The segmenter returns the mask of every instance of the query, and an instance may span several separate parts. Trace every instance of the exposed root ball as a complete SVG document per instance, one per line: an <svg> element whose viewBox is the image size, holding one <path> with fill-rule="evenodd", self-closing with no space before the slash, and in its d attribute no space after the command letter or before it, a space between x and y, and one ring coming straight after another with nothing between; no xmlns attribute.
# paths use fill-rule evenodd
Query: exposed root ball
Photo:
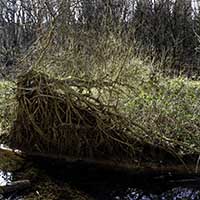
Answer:
<svg viewBox="0 0 200 200"><path fill-rule="evenodd" d="M62 81L50 78L47 74L31 71L18 78L17 99L18 103L17 114L17 118L14 123L10 135L10 141L12 146L19 149L30 152L37 151L47 153L62 154L73 157L103 159L132 159L134 152L133 145L124 125L125 121L120 115L111 112L108 105L105 105L96 98L88 93L80 92L88 89L76 81Z"/></svg>

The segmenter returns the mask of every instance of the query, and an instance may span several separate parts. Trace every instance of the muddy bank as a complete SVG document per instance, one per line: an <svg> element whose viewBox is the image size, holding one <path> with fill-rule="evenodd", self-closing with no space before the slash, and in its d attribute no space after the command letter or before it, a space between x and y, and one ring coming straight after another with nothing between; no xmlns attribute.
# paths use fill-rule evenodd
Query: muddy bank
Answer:
<svg viewBox="0 0 200 200"><path fill-rule="evenodd" d="M31 187L6 194L1 193L0 198L12 200L47 200L45 199L54 200L126 200L128 199L133 200L146 199L144 200L155 199L161 199L166 200L175 198L184 199L200 199L200 179L198 174L190 173L175 173L171 171L164 173L154 170L155 173L150 173L150 170L142 173L141 169L131 174L129 168L123 169L123 170L113 166L108 170L107 166L97 166L91 163L85 163L80 161L75 161L70 163L62 160L40 157L28 156L28 159L21 153L0 149L0 181L4 184L24 180L29 180L31 184Z"/></svg>
<svg viewBox="0 0 200 200"><path fill-rule="evenodd" d="M32 200L40 199L47 200L45 199L54 200L59 199L82 200L88 200L93 199L83 192L79 191L75 188L70 187L68 183L59 183L50 178L46 173L45 170L40 169L35 167L35 165L30 161L25 160L24 157L19 155L12 151L0 149L0 199L4 199L15 200L15 199ZM32 187L26 187L22 188L19 184L20 181L20 185L24 180L30 181ZM9 187L11 183L15 183L14 187ZM18 184L16 188L16 183ZM10 190L6 190L9 188Z"/></svg>

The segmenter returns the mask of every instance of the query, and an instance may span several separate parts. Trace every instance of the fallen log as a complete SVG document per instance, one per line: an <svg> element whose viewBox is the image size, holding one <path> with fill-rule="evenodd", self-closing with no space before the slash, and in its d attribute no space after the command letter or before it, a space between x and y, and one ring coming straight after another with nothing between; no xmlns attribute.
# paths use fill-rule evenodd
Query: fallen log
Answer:
<svg viewBox="0 0 200 200"><path fill-rule="evenodd" d="M48 162L54 165L65 165L69 168L78 168L76 167L83 168L93 168L104 170L110 170L114 172L126 172L132 174L164 174L170 173L177 174L193 174L200 175L200 170L197 165L197 162L199 158L199 155L187 155L182 158L183 162L177 162L177 161L173 163L174 160L170 162L166 161L166 162L155 161L151 162L126 161L108 160L99 160L83 158L77 158L69 157L65 155L61 155L45 153L35 152L23 152L7 148L0 148L0 155L8 156L12 158L18 156L23 159L38 162ZM186 161L185 163L185 159L187 159Z"/></svg>
<svg viewBox="0 0 200 200"><path fill-rule="evenodd" d="M95 180L100 178L105 179L112 179L112 181L120 180L124 180L125 182L129 183L138 178L144 177L144 179L149 178L155 181L162 179L173 182L178 182L175 180L190 179L199 182L200 170L197 165L198 155L188 155L184 157L188 159L187 164L183 162L158 162L138 162L134 161L130 162L122 162L114 160L99 160L83 158L74 158L63 155L49 154L45 153L33 152L24 152L12 151L11 149L5 150L0 149L0 154L8 152L9 155L18 155L26 161L30 161L41 166L45 168L46 171L59 169L59 171L65 174L77 179L86 178ZM54 174L55 172L50 171Z"/></svg>
<svg viewBox="0 0 200 200"><path fill-rule="evenodd" d="M20 181L16 181L8 183L4 186L0 186L0 194L10 194L10 193L22 191L31 187L31 182L28 180L18 180Z"/></svg>
<svg viewBox="0 0 200 200"><path fill-rule="evenodd" d="M132 163L108 160L93 160L89 159L73 158L62 155L57 155L34 152L36 153L25 153L27 159L38 163L43 165L44 167L47 166L45 169L51 168L55 169L63 169L66 173L71 175L75 175L79 178L85 175L85 176L94 178L103 177L109 178L110 176L114 181L115 177L119 180L121 178L128 182L134 179L133 178L142 176L147 177L158 177L162 176L171 178L174 177L179 178L186 177L184 178L191 177L198 177L200 174L200 169L198 169L195 162L190 162L186 164L183 162L174 162L176 163L171 162L167 163L153 162L132 162Z"/></svg>
<svg viewBox="0 0 200 200"><path fill-rule="evenodd" d="M61 181L65 181L67 180L71 183L77 185L81 187L85 185L105 184L114 184L123 185L123 187L128 187L133 186L140 188L147 188L151 185L156 185L165 189L170 188L182 186L191 187L196 187L200 182L200 171L196 171L196 164L190 161L187 165L183 163L154 163L147 162L139 163L135 162L129 163L121 163L116 161L83 159L77 158L70 158L66 156L40 153L34 153L26 153L27 159L34 162L34 163L38 163L39 167L43 168L47 174Z"/></svg>

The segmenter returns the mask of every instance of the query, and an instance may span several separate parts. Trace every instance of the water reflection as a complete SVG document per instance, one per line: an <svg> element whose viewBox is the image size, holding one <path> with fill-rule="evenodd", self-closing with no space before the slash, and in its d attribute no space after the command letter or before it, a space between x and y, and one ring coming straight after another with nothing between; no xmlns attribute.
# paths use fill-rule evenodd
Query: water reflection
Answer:
<svg viewBox="0 0 200 200"><path fill-rule="evenodd" d="M200 200L200 190L194 188L190 188L176 187L178 188L174 188L160 194L157 194L149 193L139 189L128 188L124 193L118 194L113 194L110 198L110 199L117 200L184 200Z"/></svg>
<svg viewBox="0 0 200 200"><path fill-rule="evenodd" d="M4 186L11 182L13 178L13 174L11 172L7 172L3 171L0 170L0 186ZM18 193L15 193L7 195L1 194L1 190L0 193L0 200L24 200L23 197L15 195Z"/></svg>
<svg viewBox="0 0 200 200"><path fill-rule="evenodd" d="M12 178L12 173L11 172L7 172L3 171L0 170L0 186L4 186L8 183L11 182Z"/></svg>

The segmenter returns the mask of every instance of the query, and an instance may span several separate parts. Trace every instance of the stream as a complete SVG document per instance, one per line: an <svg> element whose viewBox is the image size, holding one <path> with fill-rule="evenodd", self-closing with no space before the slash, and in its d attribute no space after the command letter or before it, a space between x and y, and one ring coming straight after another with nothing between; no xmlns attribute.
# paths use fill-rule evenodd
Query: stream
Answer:
<svg viewBox="0 0 200 200"><path fill-rule="evenodd" d="M43 173L53 181L59 185L69 184L72 188L76 188L84 193L89 195L95 200L200 200L200 178L195 175L180 175L176 176L169 174L162 174L152 175L146 174L134 176L124 176L124 174L114 173L111 172L93 171L87 169L69 165L57 165L57 163L50 163L43 161L38 163L34 164L37 169L42 170ZM0 170L0 186L4 186L10 183L15 180L15 173L7 171ZM14 194L10 194L6 197L2 195L0 190L0 200L24 200L22 192L18 195ZM7 147L1 145L1 149Z"/></svg>
<svg viewBox="0 0 200 200"><path fill-rule="evenodd" d="M166 185L166 189L164 185L160 185L157 183L149 183L139 182L141 183L131 184L133 185L116 183L111 184L105 183L87 184L79 185L79 188L92 196L96 200L172 200L184 200L188 199L192 200L196 200L200 199L200 186L179 184L175 186Z"/></svg>
<svg viewBox="0 0 200 200"><path fill-rule="evenodd" d="M96 200L200 200L200 179L195 175L179 175L175 176L170 174L161 175L159 174L155 176L150 174L146 174L133 176L129 178L120 174L112 173L114 174L108 174L104 172L94 173L85 169L75 169L71 170L66 166L59 166L55 172L55 166L53 169L49 168L47 172L54 180L59 182L62 184L66 182L73 187L88 194ZM48 166L52 166L49 163ZM45 168L46 164L45 163L44 168Z"/></svg>
<svg viewBox="0 0 200 200"><path fill-rule="evenodd" d="M75 185L83 191L89 194L96 200L171 200L169 199L176 200L196 200L200 199L200 186L196 185L190 186L192 185L185 186L181 184L181 185L167 189L163 188L162 189L163 185L154 184L153 186L151 183L147 189L148 183L140 183L135 186L133 185L125 186L119 183L112 183L106 182L106 177L104 182L100 182L92 183L88 182L82 183L77 183L70 181L72 185ZM8 172L0 171L0 185L3 186L12 181L12 173ZM6 198L0 195L0 200L23 200L23 197L10 196ZM56 181L63 181L64 176L61 180Z"/></svg>

